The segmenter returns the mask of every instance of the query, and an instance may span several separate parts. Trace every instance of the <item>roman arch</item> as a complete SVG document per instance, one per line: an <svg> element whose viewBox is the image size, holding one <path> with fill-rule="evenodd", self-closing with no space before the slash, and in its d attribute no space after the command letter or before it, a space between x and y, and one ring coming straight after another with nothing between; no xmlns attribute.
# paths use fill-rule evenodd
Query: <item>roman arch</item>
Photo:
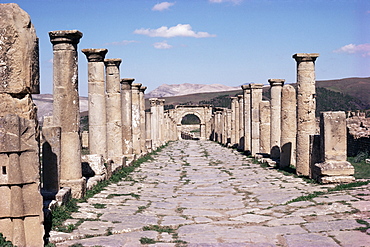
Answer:
<svg viewBox="0 0 370 247"><path fill-rule="evenodd" d="M170 110L171 114L177 125L177 133L178 139L181 139L182 121L183 117L187 115L192 114L198 117L200 121L200 140L204 140L209 139L209 138L211 131L211 123L210 123L212 116L212 106L210 105L177 105L174 109Z"/></svg>

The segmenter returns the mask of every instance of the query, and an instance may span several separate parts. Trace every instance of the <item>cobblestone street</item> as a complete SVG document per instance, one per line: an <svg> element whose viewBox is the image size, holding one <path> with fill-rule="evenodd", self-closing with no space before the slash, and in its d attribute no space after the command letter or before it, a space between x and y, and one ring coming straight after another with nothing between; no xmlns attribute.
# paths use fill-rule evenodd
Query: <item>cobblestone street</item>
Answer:
<svg viewBox="0 0 370 247"><path fill-rule="evenodd" d="M334 185L321 185L308 183L301 179L286 175L274 169L262 167L234 150L223 147L216 143L208 141L176 141L171 143L156 155L153 155L154 160L146 162L134 171L129 178L116 184L109 185L105 190L89 199L87 203L79 203L80 208L67 223L75 224L80 218L84 221L73 233L51 232L51 241L58 246L68 246L77 243L87 246L189 246L196 247L283 246L295 247L342 246L370 246L370 235L366 234L366 222L370 225L370 186L366 185L355 189L327 192ZM317 191L322 191L326 193L308 200L288 202L300 196L310 194Z"/></svg>

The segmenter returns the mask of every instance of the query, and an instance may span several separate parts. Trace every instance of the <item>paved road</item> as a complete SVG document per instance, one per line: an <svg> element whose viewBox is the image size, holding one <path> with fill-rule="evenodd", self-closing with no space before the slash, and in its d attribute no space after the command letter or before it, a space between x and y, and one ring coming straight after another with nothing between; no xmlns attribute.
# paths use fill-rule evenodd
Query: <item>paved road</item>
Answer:
<svg viewBox="0 0 370 247"><path fill-rule="evenodd" d="M370 246L370 236L366 232L354 229L367 226L356 220L361 219L370 224L370 185L351 190L327 193L311 200L287 203L292 199L318 191L326 191L328 187L306 183L302 179L284 175L276 170L262 167L236 152L209 141L177 141L171 143L151 161L144 163L132 173L130 179L109 186L102 192L89 199L87 203L79 203L80 209L68 223L76 223L78 219L83 219L83 223L71 233L52 232L52 241L59 241L56 246L69 246L75 243L80 243L84 246L143 246L140 241L157 241L146 246L236 247L243 246L265 247L270 246L308 247L329 246Z"/></svg>

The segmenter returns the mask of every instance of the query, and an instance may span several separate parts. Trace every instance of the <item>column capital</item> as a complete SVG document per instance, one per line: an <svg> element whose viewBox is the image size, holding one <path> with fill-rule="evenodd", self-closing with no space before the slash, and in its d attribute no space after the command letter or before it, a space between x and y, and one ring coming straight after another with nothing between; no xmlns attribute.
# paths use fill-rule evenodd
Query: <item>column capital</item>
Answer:
<svg viewBox="0 0 370 247"><path fill-rule="evenodd" d="M249 86L250 85L243 85L240 87L244 90L246 90L250 89Z"/></svg>
<svg viewBox="0 0 370 247"><path fill-rule="evenodd" d="M243 98L243 95L237 95L237 97L239 100Z"/></svg>
<svg viewBox="0 0 370 247"><path fill-rule="evenodd" d="M83 35L80 31L76 30L60 30L56 31L53 31L49 32L49 34L50 40L52 44L67 43L74 44L78 44Z"/></svg>
<svg viewBox="0 0 370 247"><path fill-rule="evenodd" d="M88 62L104 62L105 55L107 54L108 50L106 49L82 49L81 51L86 55Z"/></svg>
<svg viewBox="0 0 370 247"><path fill-rule="evenodd" d="M153 107L157 105L158 98L157 100L157 98L149 98L149 100L151 107Z"/></svg>
<svg viewBox="0 0 370 247"><path fill-rule="evenodd" d="M238 97L230 97L232 101L233 100L237 100Z"/></svg>
<svg viewBox="0 0 370 247"><path fill-rule="evenodd" d="M140 90L140 87L143 85L140 83L132 83L131 86L132 90Z"/></svg>
<svg viewBox="0 0 370 247"><path fill-rule="evenodd" d="M285 79L268 79L268 83L269 82L271 87L276 86L283 86L285 81Z"/></svg>
<svg viewBox="0 0 370 247"><path fill-rule="evenodd" d="M165 99L158 99L159 105L162 106L164 105Z"/></svg>
<svg viewBox="0 0 370 247"><path fill-rule="evenodd" d="M142 86L139 88L140 92L143 92L144 93L147 88L146 86Z"/></svg>
<svg viewBox="0 0 370 247"><path fill-rule="evenodd" d="M136 79L130 78L124 78L120 80L121 88L121 90L131 90L131 86L133 82Z"/></svg>
<svg viewBox="0 0 370 247"><path fill-rule="evenodd" d="M262 89L263 85L264 84L253 83L248 85L251 90L254 89Z"/></svg>
<svg viewBox="0 0 370 247"><path fill-rule="evenodd" d="M319 53L297 53L292 56L297 62L304 62L302 61L311 62L309 61L314 62L317 58L318 56L319 58Z"/></svg>
<svg viewBox="0 0 370 247"><path fill-rule="evenodd" d="M122 61L123 60L119 59L115 58L117 59L104 59L105 66L114 66L119 67Z"/></svg>

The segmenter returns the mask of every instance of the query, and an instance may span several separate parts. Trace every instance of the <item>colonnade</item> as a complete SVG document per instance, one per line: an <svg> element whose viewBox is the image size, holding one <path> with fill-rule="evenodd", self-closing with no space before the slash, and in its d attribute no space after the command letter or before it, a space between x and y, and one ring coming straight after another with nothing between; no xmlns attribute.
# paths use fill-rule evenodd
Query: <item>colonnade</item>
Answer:
<svg viewBox="0 0 370 247"><path fill-rule="evenodd" d="M211 139L226 145L234 147L255 157L269 157L278 168L284 169L291 166L295 168L298 175L311 177L323 182L345 182L352 181L354 169L345 159L346 153L345 123L345 114L341 112L322 112L321 129L317 123L315 115L316 106L315 95L315 62L319 54L315 53L298 53L293 56L297 64L297 89L291 85L284 85L285 79L269 79L270 101L263 100L264 85L254 83L241 86L243 94L236 97L231 97L231 109L221 108L215 108L212 123L212 132ZM338 129L333 127L335 122L329 122L329 118L337 118ZM327 162L328 151L337 155L331 155ZM331 147L325 151L324 147Z"/></svg>

